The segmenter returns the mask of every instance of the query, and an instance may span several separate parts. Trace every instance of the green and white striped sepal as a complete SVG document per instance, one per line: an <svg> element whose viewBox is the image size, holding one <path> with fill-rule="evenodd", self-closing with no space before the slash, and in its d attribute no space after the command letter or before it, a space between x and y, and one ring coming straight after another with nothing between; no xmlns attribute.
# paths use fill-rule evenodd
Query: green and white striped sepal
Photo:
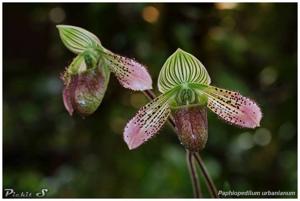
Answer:
<svg viewBox="0 0 300 201"><path fill-rule="evenodd" d="M62 41L67 48L74 53L77 54L81 53L90 48L93 49L93 48L102 47L100 40L93 34L90 32L82 28L74 26L66 25L57 25L58 31L59 29L59 34Z"/></svg>
<svg viewBox="0 0 300 201"><path fill-rule="evenodd" d="M158 80L158 88L160 92L164 93L175 87L179 85L185 85L191 83L197 83L205 85L209 85L211 81L210 77L202 63L198 59L192 55L178 48L167 60L164 64L160 72Z"/></svg>

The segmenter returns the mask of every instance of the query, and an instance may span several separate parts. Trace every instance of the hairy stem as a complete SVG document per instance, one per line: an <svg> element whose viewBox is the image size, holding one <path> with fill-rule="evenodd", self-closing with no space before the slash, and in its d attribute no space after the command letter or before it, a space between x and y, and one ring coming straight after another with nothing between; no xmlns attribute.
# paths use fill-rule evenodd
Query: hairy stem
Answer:
<svg viewBox="0 0 300 201"><path fill-rule="evenodd" d="M202 173L205 178L205 181L208 188L212 197L217 198L219 198L217 191L217 190L213 181L209 175L205 165L199 153L195 153L193 154L200 168Z"/></svg>
<svg viewBox="0 0 300 201"><path fill-rule="evenodd" d="M186 153L187 163L190 175L192 183L194 195L194 198L201 198L202 196L200 185L196 168L195 167L194 155L188 150L186 150Z"/></svg>
<svg viewBox="0 0 300 201"><path fill-rule="evenodd" d="M202 175L204 176L206 185L212 197L217 198L218 198L218 195L217 190L213 181L210 177L202 159L199 153L191 153L191 152L187 150L187 158L188 166L194 168L193 158L195 158L198 165L199 165ZM150 100L152 100L157 97L156 96L152 90L143 91L144 95ZM169 122L175 133L177 133L175 122L171 114L168 120ZM194 191L195 193L195 188L194 178L197 178L198 181L198 179L196 171L194 171L195 176L193 175L191 169L189 170L192 179ZM198 185L200 194L201 194L200 187L200 185ZM191 154L191 162L189 162L190 157L189 157ZM195 170L197 169L192 169Z"/></svg>

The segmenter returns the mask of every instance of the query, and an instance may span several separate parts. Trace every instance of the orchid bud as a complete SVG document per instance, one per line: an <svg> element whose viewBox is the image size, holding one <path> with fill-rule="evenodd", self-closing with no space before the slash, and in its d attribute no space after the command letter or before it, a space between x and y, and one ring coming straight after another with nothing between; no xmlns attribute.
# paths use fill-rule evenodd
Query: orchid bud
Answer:
<svg viewBox="0 0 300 201"><path fill-rule="evenodd" d="M197 152L202 150L205 146L208 138L208 129L207 112L207 108L204 106L184 106L172 110L172 112L175 122L178 137L180 141L185 148L193 152Z"/></svg>

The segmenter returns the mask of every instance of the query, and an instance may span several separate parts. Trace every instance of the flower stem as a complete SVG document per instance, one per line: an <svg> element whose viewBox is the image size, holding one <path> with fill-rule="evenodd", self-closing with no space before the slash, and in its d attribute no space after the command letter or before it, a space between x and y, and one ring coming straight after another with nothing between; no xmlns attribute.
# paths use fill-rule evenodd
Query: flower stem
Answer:
<svg viewBox="0 0 300 201"><path fill-rule="evenodd" d="M217 198L219 198L217 191L217 190L213 181L209 175L205 165L199 153L195 153L193 154L200 168L202 173L205 178L205 181L208 188L212 197Z"/></svg>
<svg viewBox="0 0 300 201"><path fill-rule="evenodd" d="M188 150L186 150L186 155L188 167L192 183L194 195L194 198L201 198L202 196L200 185L196 168L195 167L194 154L193 154Z"/></svg>
<svg viewBox="0 0 300 201"><path fill-rule="evenodd" d="M198 180L197 173L194 165L193 158L195 158L198 165L199 165L202 175L204 176L206 185L209 190L212 197L217 198L219 197L217 191L217 190L213 181L209 175L204 163L199 153L191 153L191 152L187 150L187 160L190 172L191 177L193 184L194 192L196 192L196 186L198 186L199 192L201 195L200 186L201 185L197 185L195 181L195 179ZM150 100L152 100L157 97L156 96L152 90L145 90L147 91L143 91L144 95ZM175 122L172 116L171 114L168 120L175 133L177 133ZM193 171L193 172L191 171L192 169ZM191 158L190 156L191 154Z"/></svg>

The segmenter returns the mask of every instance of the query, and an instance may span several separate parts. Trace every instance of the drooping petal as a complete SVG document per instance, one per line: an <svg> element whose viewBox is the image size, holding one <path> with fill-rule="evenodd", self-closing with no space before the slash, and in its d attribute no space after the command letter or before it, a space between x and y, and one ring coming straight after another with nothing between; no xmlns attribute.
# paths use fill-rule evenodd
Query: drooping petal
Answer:
<svg viewBox="0 0 300 201"><path fill-rule="evenodd" d="M211 83L210 77L202 63L198 59L192 55L178 48L167 60L164 64L160 72L158 80L158 88L160 92L164 93L168 91L174 87L180 85L187 83L193 83L191 82L208 85Z"/></svg>
<svg viewBox="0 0 300 201"><path fill-rule="evenodd" d="M187 149L193 152L197 152L201 150L205 147L207 141L208 135L207 109L206 106L185 106L174 109L172 109L172 113L174 118L178 137L181 142L185 147Z"/></svg>
<svg viewBox="0 0 300 201"><path fill-rule="evenodd" d="M152 89L152 80L145 66L144 66L133 59L127 58L107 51L105 54L111 70L116 76L119 81L123 87L128 88L134 90L143 90Z"/></svg>
<svg viewBox="0 0 300 201"><path fill-rule="evenodd" d="M207 86L202 88L200 93L206 94L208 99L207 105L211 110L217 114L223 119L228 122L242 127L253 128L260 126L260 122L262 117L261 111L258 105L252 100L248 98L241 95L240 93L219 88L211 86Z"/></svg>
<svg viewBox="0 0 300 201"><path fill-rule="evenodd" d="M161 95L140 109L136 115L129 121L125 128L124 133L124 140L127 144L130 150L138 147L149 139L156 134L167 120L170 113L170 109L168 103L168 99L166 95Z"/></svg>
<svg viewBox="0 0 300 201"><path fill-rule="evenodd" d="M57 25L59 32L60 37L65 46L71 51L76 54L78 54L88 49L89 48L102 47L100 41L95 35L88 31L82 28L74 26L66 25Z"/></svg>

